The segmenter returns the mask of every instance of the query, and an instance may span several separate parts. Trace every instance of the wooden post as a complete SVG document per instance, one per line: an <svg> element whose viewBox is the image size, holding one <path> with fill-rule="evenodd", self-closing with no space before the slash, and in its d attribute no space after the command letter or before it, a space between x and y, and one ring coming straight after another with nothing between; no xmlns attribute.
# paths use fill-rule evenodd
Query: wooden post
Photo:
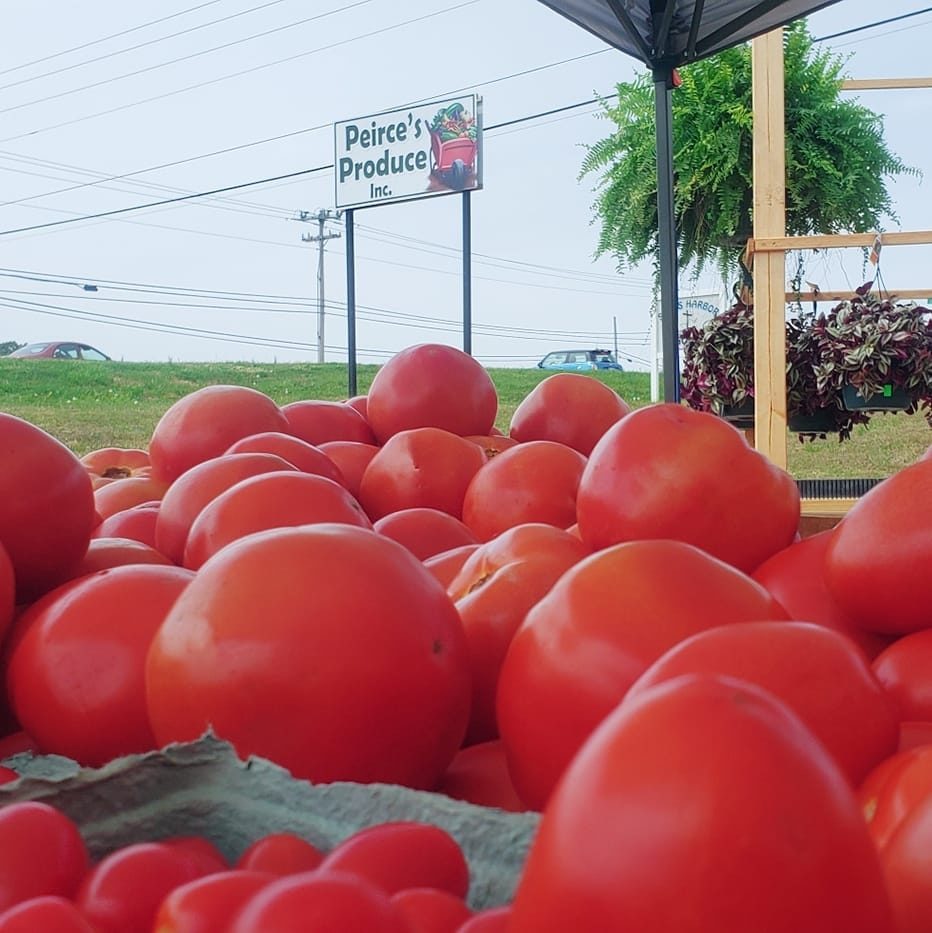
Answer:
<svg viewBox="0 0 932 933"><path fill-rule="evenodd" d="M787 468L786 352L785 337L785 254L781 251L757 253L753 258L754 294L754 325L755 447L779 467ZM752 40L753 148L753 224L754 238L785 236L785 135L783 29L778 29Z"/></svg>

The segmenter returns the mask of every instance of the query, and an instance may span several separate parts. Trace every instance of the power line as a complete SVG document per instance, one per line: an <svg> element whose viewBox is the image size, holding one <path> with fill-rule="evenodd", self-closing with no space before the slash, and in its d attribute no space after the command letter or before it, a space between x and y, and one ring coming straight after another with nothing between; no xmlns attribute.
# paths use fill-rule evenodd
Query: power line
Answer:
<svg viewBox="0 0 932 933"><path fill-rule="evenodd" d="M234 40L209 48L190 53L167 61L147 66L133 71L103 79L84 85L67 89L54 94L1 109L0 114L7 113L106 85L110 85L118 81L154 71L167 66L194 59L206 54L222 50L331 16L372 2L372 0L357 0L348 5ZM269 6L282 0L273 0L263 6ZM243 74L249 72L237 72Z"/></svg>
<svg viewBox="0 0 932 933"><path fill-rule="evenodd" d="M920 10L907 13L855 27L831 34L813 39L813 42L821 42L841 37L885 25L897 22L932 11L932 7L928 7Z"/></svg>
<svg viewBox="0 0 932 933"><path fill-rule="evenodd" d="M108 41L178 17L216 4L222 0L207 0L207 1L180 11L88 42L18 65L0 71L0 75L19 70Z"/></svg>
<svg viewBox="0 0 932 933"><path fill-rule="evenodd" d="M3 143L35 135L59 128L174 96L189 91L216 84L231 79L306 57L321 52L344 46L363 39L369 38L424 21L473 5L481 0L464 0L449 7L352 37L269 62L259 64L252 67L187 86L157 95L65 121L59 123L1 139Z"/></svg>

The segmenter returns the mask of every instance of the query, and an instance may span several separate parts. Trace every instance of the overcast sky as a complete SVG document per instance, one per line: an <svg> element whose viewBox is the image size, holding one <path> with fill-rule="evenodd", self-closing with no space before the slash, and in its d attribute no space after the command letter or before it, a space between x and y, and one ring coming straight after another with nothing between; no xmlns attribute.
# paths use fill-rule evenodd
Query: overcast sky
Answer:
<svg viewBox="0 0 932 933"><path fill-rule="evenodd" d="M492 127L611 93L616 82L632 79L640 66L533 0L263 0L171 0L165 3L0 1L0 232L293 173L333 163L333 122L463 92L478 93L485 103L484 189L472 195L474 355L488 365L532 365L548 351L565 346L614 345L629 368L647 369L651 288L649 268L618 274L611 258L592 260L598 229L591 224L594 179L577 180L585 146L609 130L594 104L496 129ZM0 237L0 340L80 339L124 360L198 360L315 361L317 357L317 247L300 239L317 227L296 221L296 213L334 206L334 177L330 170L143 211ZM461 197L452 196L356 211L358 361L382 362L403 347L429 340L462 346ZM931 90L862 92L861 101L885 117L887 143L927 179L902 178L892 187L902 230L932 227ZM932 11L906 20L826 42L851 58L845 71L857 78L926 75ZM809 20L816 37L924 8L917 0L843 0ZM326 245L326 359L346 360L344 240ZM883 278L890 288L930 287L928 246L888 248L882 255ZM806 276L828 289L860 285L860 254L849 250L814 257ZM703 279L698 291L718 289L715 279Z"/></svg>

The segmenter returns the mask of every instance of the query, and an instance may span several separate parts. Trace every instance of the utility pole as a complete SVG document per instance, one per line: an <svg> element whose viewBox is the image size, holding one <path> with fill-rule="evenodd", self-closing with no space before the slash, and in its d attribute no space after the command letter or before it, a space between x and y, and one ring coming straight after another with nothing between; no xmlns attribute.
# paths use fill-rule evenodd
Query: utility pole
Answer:
<svg viewBox="0 0 932 933"><path fill-rule="evenodd" d="M300 211L297 218L303 222L318 222L318 235L303 234L301 238L303 242L318 243L318 266L317 277L318 299L318 324L317 333L318 363L323 363L325 359L325 301L324 278L324 249L327 241L341 236L340 232L325 232L325 226L328 221L339 221L342 216L342 210L320 209L316 212Z"/></svg>

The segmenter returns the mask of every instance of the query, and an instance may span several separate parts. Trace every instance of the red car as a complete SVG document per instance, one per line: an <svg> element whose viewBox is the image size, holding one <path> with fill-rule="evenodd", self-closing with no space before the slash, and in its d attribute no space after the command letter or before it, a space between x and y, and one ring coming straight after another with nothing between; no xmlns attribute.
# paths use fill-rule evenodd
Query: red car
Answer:
<svg viewBox="0 0 932 933"><path fill-rule="evenodd" d="M44 342L29 344L9 354L10 357L39 359L43 358L58 359L78 359L102 361L110 360L110 357L93 347L84 343L56 341L58 342Z"/></svg>

